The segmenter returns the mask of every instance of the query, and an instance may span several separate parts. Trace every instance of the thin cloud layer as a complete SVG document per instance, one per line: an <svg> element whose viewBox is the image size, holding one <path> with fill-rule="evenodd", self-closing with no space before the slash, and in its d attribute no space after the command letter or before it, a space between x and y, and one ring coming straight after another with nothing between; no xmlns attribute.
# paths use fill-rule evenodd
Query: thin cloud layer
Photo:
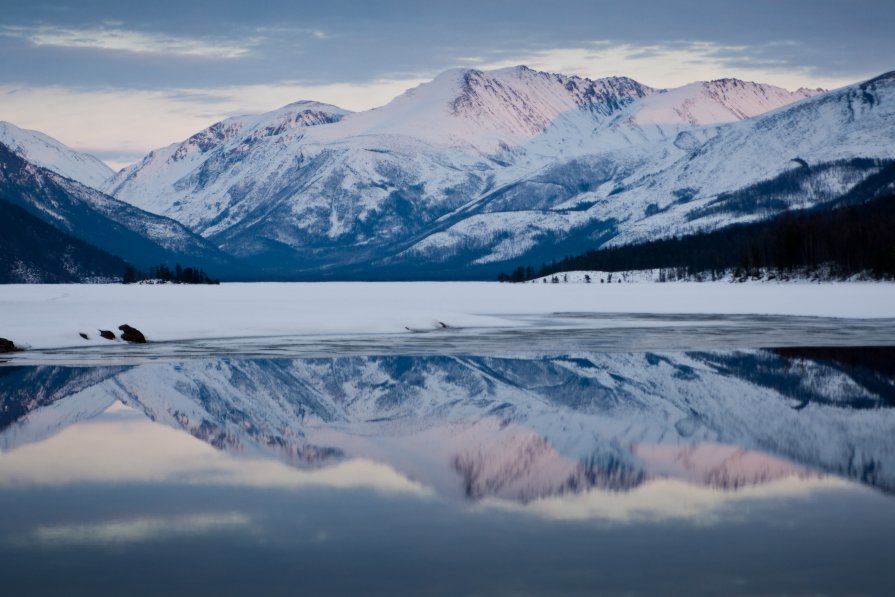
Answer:
<svg viewBox="0 0 895 597"><path fill-rule="evenodd" d="M5 36L21 38L38 47L45 46L66 48L129 52L139 54L153 54L186 57L230 59L240 58L248 54L259 40L247 39L242 44L227 40L180 37L165 34L108 27L74 28L47 26L33 27L7 26L0 28L0 33Z"/></svg>
<svg viewBox="0 0 895 597"><path fill-rule="evenodd" d="M552 48L526 53L513 54L500 60L465 57L465 64L476 68L487 69L500 68L522 64L538 70L596 78L624 75L654 87L675 87L696 81L732 77L776 85L791 89L800 87L832 89L878 73L862 72L855 78L829 76L817 73L808 67L784 68L781 62L764 57L761 49L744 46L724 45L707 41L649 44L615 44L605 39L580 47Z"/></svg>

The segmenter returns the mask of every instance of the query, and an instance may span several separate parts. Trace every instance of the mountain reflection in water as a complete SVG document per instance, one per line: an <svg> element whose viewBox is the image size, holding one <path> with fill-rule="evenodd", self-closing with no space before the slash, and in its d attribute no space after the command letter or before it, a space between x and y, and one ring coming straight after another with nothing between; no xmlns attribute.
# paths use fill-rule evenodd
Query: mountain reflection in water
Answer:
<svg viewBox="0 0 895 597"><path fill-rule="evenodd" d="M201 358L120 363L115 366L0 366L0 559L4 564L3 595L39 595L158 594L369 595L816 594L888 594L894 582L890 543L895 530L895 451L892 349L813 349L732 350L704 352L570 352L531 356L356 356L273 359Z"/></svg>
<svg viewBox="0 0 895 597"><path fill-rule="evenodd" d="M38 463L16 464L16 454L91 421L111 425L166 427L162 460L187 462L177 449L192 453L179 430L230 457L228 468L273 461L295 472L295 482L351 483L349 477L383 479L389 486L482 503L524 504L595 492L643 495L652 483L669 483L727 493L762 487L779 489L795 482L836 484L832 475L891 492L895 489L895 375L891 348L835 349L813 348L676 353L588 353L535 357L361 357L267 360L207 359L113 367L0 367L0 468L3 478L40 484L61 473ZM233 471L207 470L172 467L181 478L233 479ZM106 461L102 467L127 481L129 465L119 470ZM90 465L72 462L63 477L75 482L77 469ZM153 462L152 469L165 478L165 463ZM78 452L67 435L64 453ZM163 441L148 432L146 442ZM203 463L216 466L204 452Z"/></svg>

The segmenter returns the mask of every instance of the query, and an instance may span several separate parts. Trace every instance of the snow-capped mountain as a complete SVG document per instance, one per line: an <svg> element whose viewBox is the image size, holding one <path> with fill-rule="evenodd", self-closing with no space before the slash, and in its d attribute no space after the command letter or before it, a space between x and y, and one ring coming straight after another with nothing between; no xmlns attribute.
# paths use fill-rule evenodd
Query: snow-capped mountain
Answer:
<svg viewBox="0 0 895 597"><path fill-rule="evenodd" d="M0 121L0 142L29 162L91 187L98 188L114 173L112 169L92 155L76 151L56 140L40 132L20 128L8 122Z"/></svg>
<svg viewBox="0 0 895 597"><path fill-rule="evenodd" d="M314 102L300 101L267 114L231 118L215 124L184 141L150 153L141 162L114 175L103 186L104 190L144 209L163 214L169 213L191 226L195 226L199 220L195 214L201 207L185 201L185 191L194 186L200 186L214 192L214 178L220 174L214 165L226 171L229 165L241 163L247 155L253 155L252 161L272 161L287 143L303 137L305 128L338 121L349 112L333 106ZM226 207L218 197L211 197L205 209L213 220ZM161 209L159 202L163 187L172 193L164 199L169 202ZM271 166L266 173L272 176L277 170ZM228 173L238 178L240 173ZM228 189L215 189L224 193Z"/></svg>
<svg viewBox="0 0 895 597"><path fill-rule="evenodd" d="M124 202L182 223L213 247L247 262L258 277L489 277L514 262L532 263L593 248L715 228L764 217L786 208L798 209L831 203L895 160L894 74L830 92L802 89L792 92L776 87L730 79L695 83L674 89L654 89L623 77L589 80L516 67L494 71L452 70L408 91L381 108L355 113L317 102L300 101L266 114L230 118L157 152L106 180L100 187ZM60 155L77 155L56 143ZM58 185L77 185L60 177ZM162 237L181 237L168 230Z"/></svg>
<svg viewBox="0 0 895 597"><path fill-rule="evenodd" d="M38 396L1 392L6 417L0 430L0 446L7 449L43 439L118 402L145 413L151 420L179 429L232 454L273 458L301 468L326 466L352 458L380 461L447 496L477 499L492 497L523 501L598 488L625 492L651 480L672 477L729 491L786 477L833 473L886 490L894 490L891 381L875 377L870 370L838 366L834 361L780 355L770 351L733 351L712 353L583 354L545 357L362 357L283 360L199 360L80 371L45 368L29 373L44 380ZM0 381L0 389L20 386L28 368Z"/></svg>
<svg viewBox="0 0 895 597"><path fill-rule="evenodd" d="M544 73L518 67L494 71L451 70L407 92L382 107L357 114L313 102L299 102L264 115L227 119L184 141L155 152L110 179L102 189L141 208L177 219L230 253L255 259L256 264L293 271L299 263L307 268L457 258L465 264L513 258L538 244L540 237L608 218L582 209L575 197L597 190L605 196L616 187L611 183L637 173L658 155L687 153L672 144L682 132L748 118L815 95L817 91L793 91L730 79L693 84L674 90L657 90L623 77L594 80ZM705 141L712 133L700 132L693 137Z"/></svg>
<svg viewBox="0 0 895 597"><path fill-rule="evenodd" d="M613 242L622 243L655 236L663 229L681 233L758 219L774 211L812 207L836 199L895 159L895 71L872 80L821 95L787 108L721 127L713 127L679 135L673 142L685 153L663 163L659 159L649 168L619 183L621 199L642 208L645 202L648 213L639 214L632 209L618 211L627 224ZM797 181L793 189L775 190L754 187L763 182L767 188L782 180Z"/></svg>
<svg viewBox="0 0 895 597"><path fill-rule="evenodd" d="M233 260L218 249L174 220L146 212L57 173L31 163L0 142L0 198L22 208L31 215L61 231L120 258L139 267L178 262L187 263L212 270L231 267ZM38 238L34 246L23 248L39 254L43 249Z"/></svg>
<svg viewBox="0 0 895 597"><path fill-rule="evenodd" d="M633 105L607 128L594 133L592 148L568 159L558 159L543 169L495 189L476 203L476 209L418 240L400 258L432 262L463 255L465 263L484 264L504 262L544 246L559 245L535 254L542 259L583 251L608 242L620 244L675 235L758 219L788 208L805 208L833 201L895 159L895 72L864 83L814 96L767 113L723 125L683 127L685 111L671 110L679 121L674 126L653 128L653 140L638 134L641 142L625 147L621 141L631 140L629 123L663 113L648 106L658 95ZM633 130L650 132L638 124Z"/></svg>

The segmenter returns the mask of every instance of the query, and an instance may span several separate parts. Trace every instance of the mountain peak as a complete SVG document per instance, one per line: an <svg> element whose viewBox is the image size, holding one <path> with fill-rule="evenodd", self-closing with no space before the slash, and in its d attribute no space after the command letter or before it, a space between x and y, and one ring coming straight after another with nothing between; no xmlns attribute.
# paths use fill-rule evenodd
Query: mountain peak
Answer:
<svg viewBox="0 0 895 597"><path fill-rule="evenodd" d="M822 88L811 89L803 87L791 92L784 88L778 86L765 83L744 80L737 78L728 77L698 82L708 88L743 89L756 88L781 90L793 94L799 94L808 97L827 91Z"/></svg>
<svg viewBox="0 0 895 597"><path fill-rule="evenodd" d="M322 111L326 112L347 114L352 112L350 111L334 105L313 100L307 100L304 99L292 102L279 109L281 110L290 109Z"/></svg>
<svg viewBox="0 0 895 597"><path fill-rule="evenodd" d="M220 121L193 135L184 142L170 146L170 154L166 159L171 162L183 161L192 155L208 153L236 138L242 139L241 143L256 143L265 138L275 137L302 127L308 127L336 122L352 112L333 105L311 100L299 100L267 113L237 116Z"/></svg>
<svg viewBox="0 0 895 597"><path fill-rule="evenodd" d="M714 79L702 82L709 85L741 87L748 85L756 85L757 83L733 77L721 77L723 78Z"/></svg>
<svg viewBox="0 0 895 597"><path fill-rule="evenodd" d="M625 121L639 125L678 126L682 125L691 126L713 125L738 121L754 117L815 95L820 92L805 89L792 92L780 87L733 78L722 78L708 81L699 81L675 88L663 90L659 93L646 98L632 107Z"/></svg>
<svg viewBox="0 0 895 597"><path fill-rule="evenodd" d="M505 130L528 135L539 134L563 114L581 110L591 113L595 117L607 117L626 105L655 91L631 79L615 78L592 80L537 71L523 65L508 68L486 71L472 69L450 74L458 79L449 102L452 115L472 118L484 127L492 123Z"/></svg>
<svg viewBox="0 0 895 597"><path fill-rule="evenodd" d="M504 72L517 74L524 73L537 73L544 74L543 71L539 71L531 68L526 65L522 64L517 64L519 65L510 66L496 69L492 69L487 72L496 73Z"/></svg>

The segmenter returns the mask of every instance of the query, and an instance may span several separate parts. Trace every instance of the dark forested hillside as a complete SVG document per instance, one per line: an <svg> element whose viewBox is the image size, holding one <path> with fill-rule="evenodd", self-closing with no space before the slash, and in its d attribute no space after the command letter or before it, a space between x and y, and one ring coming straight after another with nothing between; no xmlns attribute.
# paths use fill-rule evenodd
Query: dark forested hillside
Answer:
<svg viewBox="0 0 895 597"><path fill-rule="evenodd" d="M754 276L763 271L787 275L823 272L827 276L839 278L861 273L878 279L895 277L895 194L889 193L861 203L871 187L865 186L836 201L840 207L831 211L811 210L784 213L766 221L733 226L712 232L588 252L536 267L520 266L510 274L501 274L500 279L506 281L520 281L566 271L585 270L618 271L648 269L677 269L684 277L707 273L721 276L731 271L738 277ZM888 187L884 177L878 177L876 189ZM895 175L890 166L888 176Z"/></svg>
<svg viewBox="0 0 895 597"><path fill-rule="evenodd" d="M23 209L0 198L0 283L49 283L76 282L104 280L112 281L121 277L128 265L121 259L60 231L30 214Z"/></svg>

